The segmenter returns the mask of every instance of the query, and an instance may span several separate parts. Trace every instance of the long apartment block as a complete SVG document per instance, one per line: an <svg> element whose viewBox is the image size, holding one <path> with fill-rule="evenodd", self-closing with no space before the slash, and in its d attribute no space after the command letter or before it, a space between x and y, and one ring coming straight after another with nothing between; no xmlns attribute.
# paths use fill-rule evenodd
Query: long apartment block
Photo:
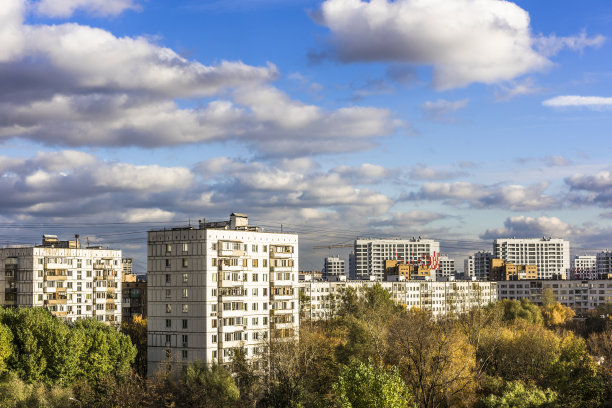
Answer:
<svg viewBox="0 0 612 408"><path fill-rule="evenodd" d="M569 241L547 237L537 239L503 238L494 240L493 249L493 258L497 259L501 259L505 262L517 265L537 265L537 279L566 279L569 275L571 265L570 262L570 245Z"/></svg>
<svg viewBox="0 0 612 408"><path fill-rule="evenodd" d="M121 295L122 255L121 250L107 249L100 247L81 248L78 236L73 241L61 241L54 235L44 235L41 245L31 246L0 248L0 297L2 305L45 307L58 317L70 322L83 318L92 318L114 325L121 324Z"/></svg>
<svg viewBox="0 0 612 408"><path fill-rule="evenodd" d="M353 281L338 281L334 282L324 281L301 281L299 287L303 295L302 314L305 318L314 320L327 319L336 316L342 302L342 297L348 288L354 289L357 294L363 294L366 289L378 284L388 291L395 303L403 306L408 309L417 308L431 312L433 317L440 317L455 313L459 313L497 301L497 282L467 281L441 282L423 281L406 281L393 282Z"/></svg>
<svg viewBox="0 0 612 408"><path fill-rule="evenodd" d="M512 299L516 300L527 299L535 303L542 304L542 296L545 290L550 290L558 302L573 309L578 313L584 312L594 309L601 304L612 303L612 280L527 280L523 281L505 281L497 282L498 292L499 299Z"/></svg>
<svg viewBox="0 0 612 408"><path fill-rule="evenodd" d="M299 325L299 309L296 285L298 281L298 234L265 232L257 227L249 226L247 215L232 213L229 221L211 222L200 221L198 227L187 227L148 232L148 366L150 375L155 373L163 362L177 368L193 360L223 364L230 362L235 348L243 348L248 358L256 358L265 351L270 338L287 338L296 336Z"/></svg>

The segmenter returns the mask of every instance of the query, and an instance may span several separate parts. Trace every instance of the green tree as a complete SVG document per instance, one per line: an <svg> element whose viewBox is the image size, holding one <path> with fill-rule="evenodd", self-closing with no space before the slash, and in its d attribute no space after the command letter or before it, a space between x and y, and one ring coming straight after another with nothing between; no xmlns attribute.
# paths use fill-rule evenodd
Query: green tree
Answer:
<svg viewBox="0 0 612 408"><path fill-rule="evenodd" d="M4 376L0 382L0 408L11 408L42 407L65 408L72 407L72 393L70 389L58 385L50 386L40 382L29 384L18 378L17 374L10 373Z"/></svg>
<svg viewBox="0 0 612 408"><path fill-rule="evenodd" d="M79 360L79 378L84 378L91 381L94 381L110 374L120 377L124 376L130 373L130 368L136 356L137 352L136 348L131 342L128 336L119 332L114 328L92 319L86 319L75 322L72 327L75 337L79 339L80 347L80 352L77 356Z"/></svg>
<svg viewBox="0 0 612 408"><path fill-rule="evenodd" d="M365 363L355 360L350 364L344 367L337 381L333 387L340 408L406 408L415 406L411 396L396 367L392 368L388 371L375 367L371 362Z"/></svg>
<svg viewBox="0 0 612 408"><path fill-rule="evenodd" d="M503 311L503 319L507 321L515 321L519 319L525 320L531 323L537 324L542 323L542 317L541 312L537 305L533 304L529 300L524 298L521 301L505 299L496 303L495 307L501 307Z"/></svg>
<svg viewBox="0 0 612 408"><path fill-rule="evenodd" d="M519 381L515 381L507 383L502 395L498 396L493 394L488 396L483 401L484 408L551 408L556 406L557 394L549 389L544 391L533 385L527 386L523 383Z"/></svg>
<svg viewBox="0 0 612 408"><path fill-rule="evenodd" d="M136 346L137 354L134 363L134 368L140 376L145 377L147 373L147 319L142 317L142 315L135 315L130 320L122 322L121 332L128 335L133 345Z"/></svg>
<svg viewBox="0 0 612 408"><path fill-rule="evenodd" d="M8 369L8 360L11 356L13 352L12 341L12 333L8 327L0 323L0 376L4 374Z"/></svg>
<svg viewBox="0 0 612 408"><path fill-rule="evenodd" d="M207 366L204 362L196 361L188 365L179 380L179 385L178 406L190 407L213 408L229 407L240 399L240 392L230 372L221 366L217 365Z"/></svg>

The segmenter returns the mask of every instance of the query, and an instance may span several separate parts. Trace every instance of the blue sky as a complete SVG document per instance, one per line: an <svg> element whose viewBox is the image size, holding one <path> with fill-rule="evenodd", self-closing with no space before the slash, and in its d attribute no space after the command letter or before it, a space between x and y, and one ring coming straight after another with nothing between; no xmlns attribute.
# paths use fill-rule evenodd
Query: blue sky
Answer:
<svg viewBox="0 0 612 408"><path fill-rule="evenodd" d="M123 249L144 269L146 229L200 219L225 219L232 211L248 212L254 223L301 233L302 269L319 269L328 250L313 250L312 245L345 242L357 236L426 236L442 240L442 249L456 258L460 270L464 255L489 247L496 236L561 237L571 240L574 254L612 247L612 176L610 131L612 100L611 40L612 4L608 1L507 2L498 0L285 0L173 0L6 0L0 15L0 237L3 241L32 242L42 233L76 234Z"/></svg>

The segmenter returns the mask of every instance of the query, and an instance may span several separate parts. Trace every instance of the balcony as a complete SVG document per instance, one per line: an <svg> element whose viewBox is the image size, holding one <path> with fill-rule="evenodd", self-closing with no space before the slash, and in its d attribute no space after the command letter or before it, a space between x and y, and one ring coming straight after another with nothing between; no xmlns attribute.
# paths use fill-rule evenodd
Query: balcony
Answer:
<svg viewBox="0 0 612 408"><path fill-rule="evenodd" d="M68 312L66 311L55 311L51 313L58 317L67 317Z"/></svg>
<svg viewBox="0 0 612 408"><path fill-rule="evenodd" d="M47 305L64 305L67 303L67 299L65 298L61 299L61 298L57 299L48 299L44 301L44 304Z"/></svg>
<svg viewBox="0 0 612 408"><path fill-rule="evenodd" d="M102 270L106 269L110 269L110 265L102 264L94 264L93 267L93 269L97 269L98 270L102 269Z"/></svg>
<svg viewBox="0 0 612 408"><path fill-rule="evenodd" d="M45 276L45 279L51 281L63 281L67 280L68 277L67 274L47 273Z"/></svg>
<svg viewBox="0 0 612 408"><path fill-rule="evenodd" d="M218 252L218 256L221 257L242 257L246 254L243 250L235 249L223 249L219 248Z"/></svg>
<svg viewBox="0 0 612 408"><path fill-rule="evenodd" d="M57 293L64 292L68 291L67 290L67 288L65 287L57 287L55 288Z"/></svg>

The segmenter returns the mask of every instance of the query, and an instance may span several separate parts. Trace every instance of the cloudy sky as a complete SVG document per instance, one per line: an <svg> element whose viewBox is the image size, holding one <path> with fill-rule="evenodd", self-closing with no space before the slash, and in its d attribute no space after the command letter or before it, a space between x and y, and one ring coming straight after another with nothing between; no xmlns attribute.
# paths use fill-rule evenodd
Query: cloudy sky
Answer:
<svg viewBox="0 0 612 408"><path fill-rule="evenodd" d="M36 242L41 233L56 233L65 239L77 232L93 241L122 248L144 273L147 229L180 225L202 218L225 220L232 211L249 213L252 224L301 233L301 269L320 269L328 250L313 250L312 245L346 243L358 236L423 236L441 240L443 250L456 258L461 270L465 254L489 247L497 236L537 237L545 235L570 239L574 254L612 247L612 3L608 0L542 2L487 0L93 0L3 0L0 10L0 238L3 244Z"/></svg>

